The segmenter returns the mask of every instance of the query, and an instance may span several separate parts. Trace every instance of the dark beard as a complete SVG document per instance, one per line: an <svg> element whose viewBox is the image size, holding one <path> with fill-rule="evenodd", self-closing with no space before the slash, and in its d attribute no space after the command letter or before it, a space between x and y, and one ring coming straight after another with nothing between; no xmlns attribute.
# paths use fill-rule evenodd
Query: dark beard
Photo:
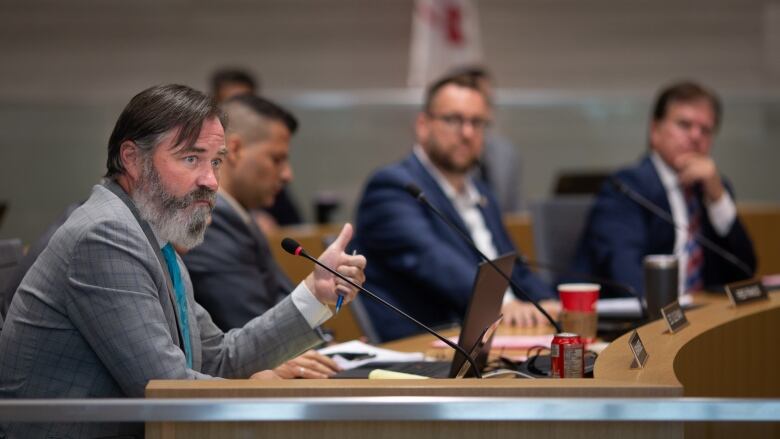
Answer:
<svg viewBox="0 0 780 439"><path fill-rule="evenodd" d="M465 165L459 165L452 162L452 161L446 153L439 153L437 148L434 147L429 149L427 154L432 163L445 172L453 174L465 174L471 171L478 164L479 160L478 157Z"/></svg>

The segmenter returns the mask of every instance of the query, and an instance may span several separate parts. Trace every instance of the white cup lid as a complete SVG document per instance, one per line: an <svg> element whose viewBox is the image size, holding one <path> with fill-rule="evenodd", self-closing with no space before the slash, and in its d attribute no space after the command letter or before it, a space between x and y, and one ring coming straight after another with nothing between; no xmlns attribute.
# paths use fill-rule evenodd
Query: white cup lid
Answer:
<svg viewBox="0 0 780 439"><path fill-rule="evenodd" d="M562 284L559 284L557 288L559 292L569 292L578 293L582 292L583 293L587 292L600 291L601 285L594 283L566 283Z"/></svg>

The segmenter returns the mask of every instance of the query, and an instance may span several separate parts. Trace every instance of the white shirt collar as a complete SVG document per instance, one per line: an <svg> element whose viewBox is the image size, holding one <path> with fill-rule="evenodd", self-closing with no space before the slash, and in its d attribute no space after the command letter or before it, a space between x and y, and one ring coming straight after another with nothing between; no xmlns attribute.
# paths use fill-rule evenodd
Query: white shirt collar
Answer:
<svg viewBox="0 0 780 439"><path fill-rule="evenodd" d="M655 168L664 187L667 191L680 189L680 184L676 172L667 164L664 161L657 152L653 151L650 155L651 160Z"/></svg>
<svg viewBox="0 0 780 439"><path fill-rule="evenodd" d="M458 193L455 189L431 161L427 154L419 144L415 144L413 148L413 152L423 166L431 175L448 198L452 201L459 199L474 204L483 204L483 198L477 189L470 174L466 176L463 193Z"/></svg>

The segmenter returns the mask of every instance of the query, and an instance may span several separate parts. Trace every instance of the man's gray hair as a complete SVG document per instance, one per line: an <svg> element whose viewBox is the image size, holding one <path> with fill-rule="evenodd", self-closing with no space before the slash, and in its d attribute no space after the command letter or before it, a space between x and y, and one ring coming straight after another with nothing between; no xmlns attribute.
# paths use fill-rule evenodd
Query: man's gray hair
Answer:
<svg viewBox="0 0 780 439"><path fill-rule="evenodd" d="M155 86L141 92L132 98L119 117L109 140L106 177L113 178L125 171L120 155L120 148L123 142L132 140L143 152L150 153L165 134L174 129L180 129L172 146L187 146L193 144L199 136L203 122L213 117L218 117L224 128L226 124L226 119L212 98L187 86L173 84Z"/></svg>

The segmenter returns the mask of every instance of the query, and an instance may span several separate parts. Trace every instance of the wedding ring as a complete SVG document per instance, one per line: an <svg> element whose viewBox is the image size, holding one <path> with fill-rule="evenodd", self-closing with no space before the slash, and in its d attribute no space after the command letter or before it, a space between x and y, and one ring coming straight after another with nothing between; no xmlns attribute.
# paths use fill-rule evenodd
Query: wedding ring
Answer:
<svg viewBox="0 0 780 439"><path fill-rule="evenodd" d="M302 377L304 376L304 371L305 371L304 367L300 366L299 369L299 376Z"/></svg>

